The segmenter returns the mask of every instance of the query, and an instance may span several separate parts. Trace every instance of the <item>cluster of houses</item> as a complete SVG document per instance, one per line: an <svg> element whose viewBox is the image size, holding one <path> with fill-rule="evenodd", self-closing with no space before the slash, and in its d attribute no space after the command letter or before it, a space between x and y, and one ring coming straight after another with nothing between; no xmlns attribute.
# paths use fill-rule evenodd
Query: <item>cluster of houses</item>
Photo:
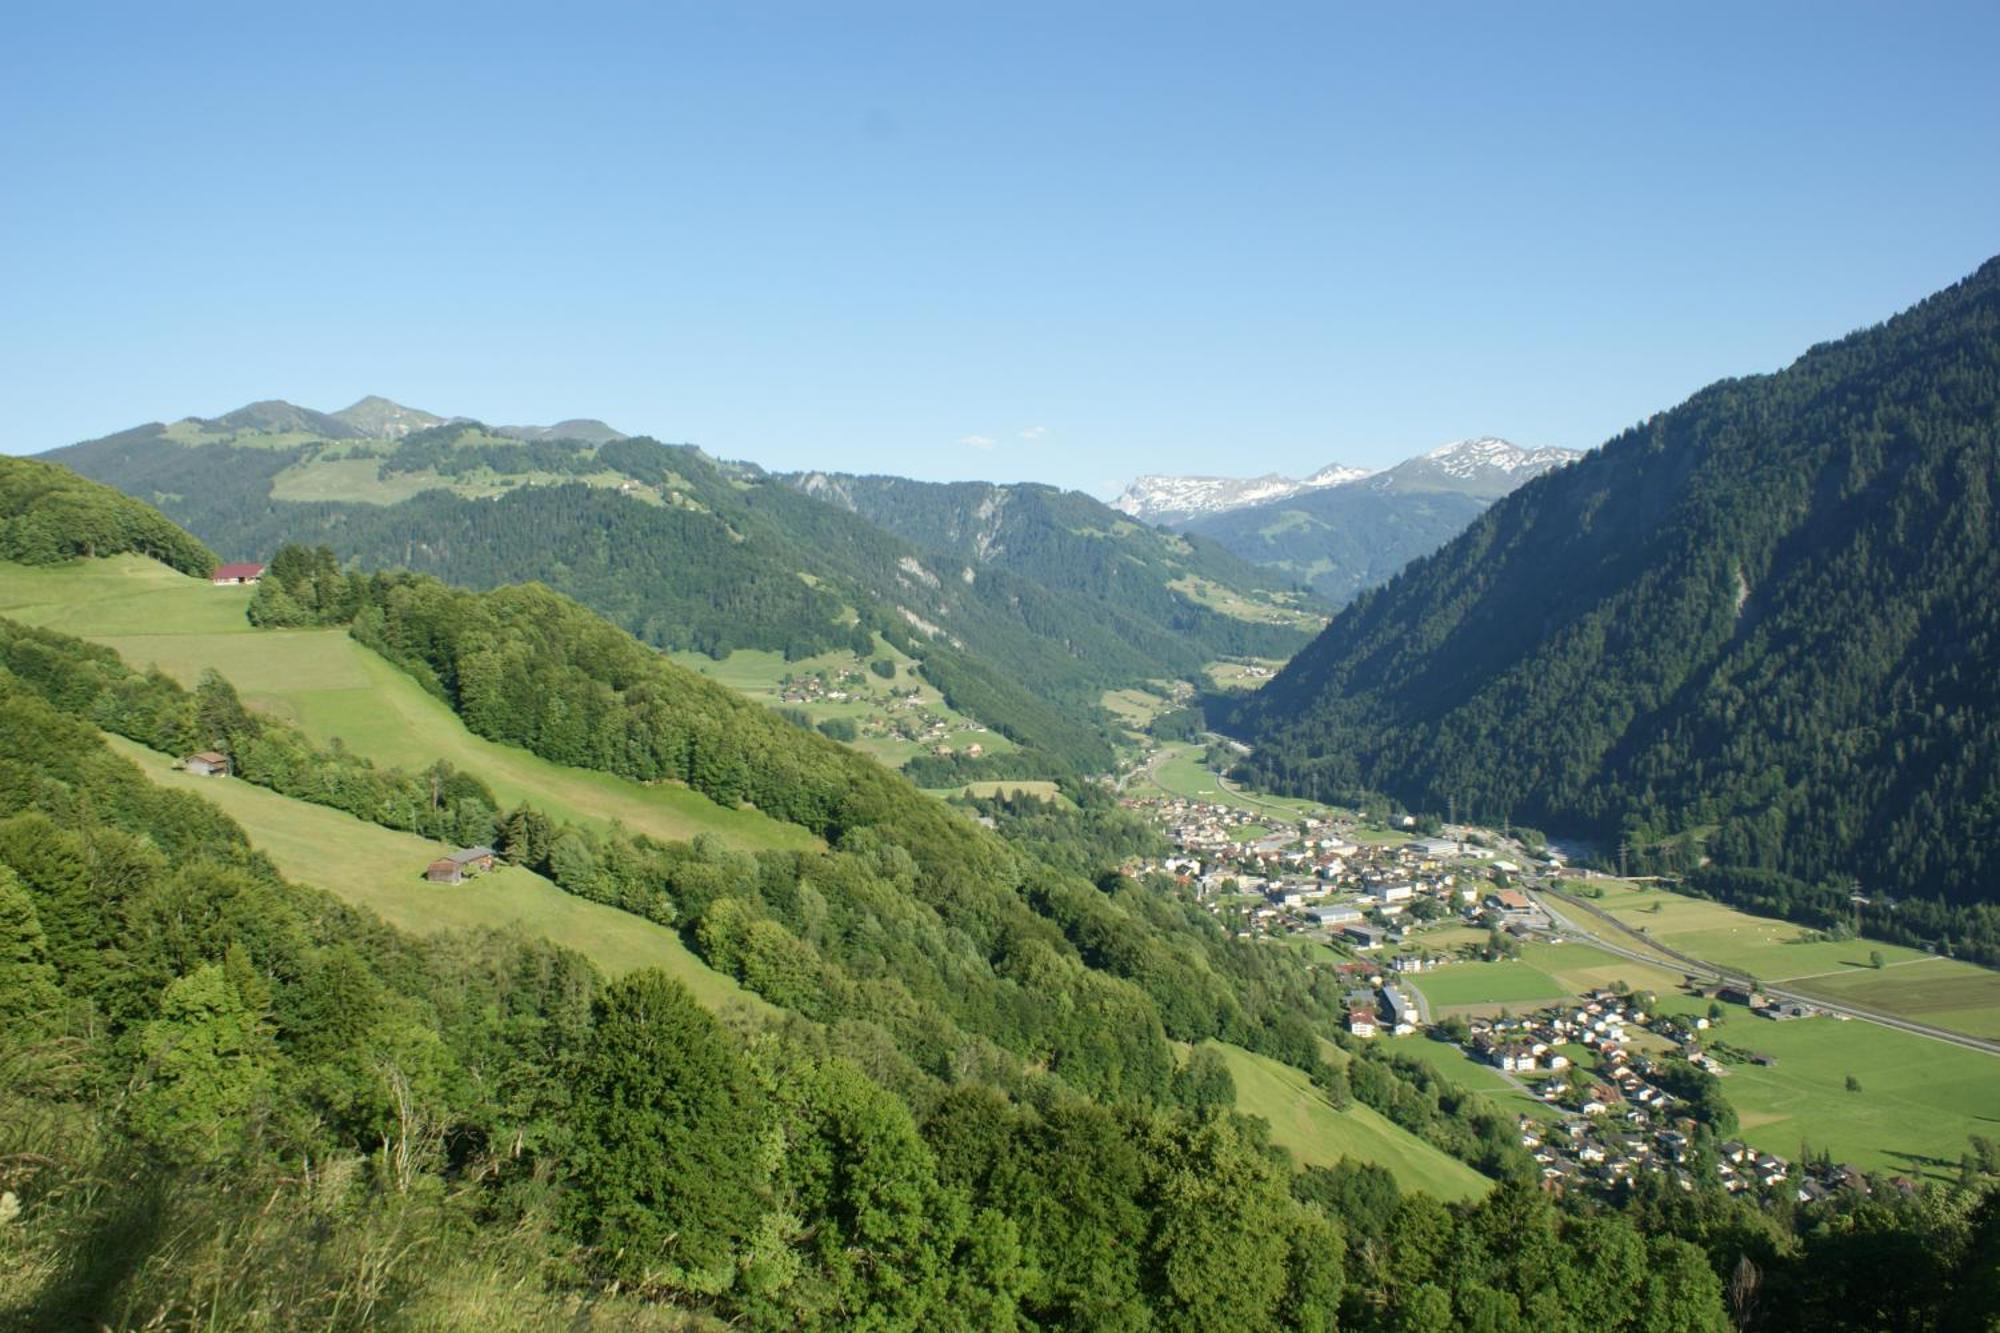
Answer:
<svg viewBox="0 0 2000 1333"><path fill-rule="evenodd" d="M1368 1039L1381 1035L1402 1036L1413 1034L1424 1022L1422 1008L1410 992L1377 976L1370 979L1372 986L1352 989L1347 992L1347 1030L1356 1037Z"/></svg>
<svg viewBox="0 0 2000 1333"><path fill-rule="evenodd" d="M920 688L888 689L886 698L871 688L871 682L859 671L848 670L831 677L824 671L783 676L777 684L776 699L786 705L831 704L858 702L879 706L883 711L858 719L858 733L869 738L902 740L927 747L932 754L947 758L957 754L976 759L986 753L983 743L974 741L957 750L945 742L955 730L986 731L985 726L947 717L926 706Z"/></svg>
<svg viewBox="0 0 2000 1333"><path fill-rule="evenodd" d="M1524 935L1551 930L1552 922L1529 896L1507 885L1522 869L1479 848L1450 838L1421 839L1394 846L1356 843L1340 835L1329 821L1305 819L1297 828L1260 837L1246 837L1257 818L1241 808L1180 798L1125 800L1124 805L1150 816L1175 847L1173 855L1126 868L1131 874L1164 873L1191 887L1212 913L1234 920L1240 936L1315 934L1362 953L1405 944L1426 922L1473 923ZM1432 960L1420 954L1398 968L1422 968Z"/></svg>
<svg viewBox="0 0 2000 1333"><path fill-rule="evenodd" d="M1639 998L1599 989L1574 1002L1551 1006L1528 1016L1470 1020L1468 1049L1508 1075L1532 1075L1531 1092L1560 1113L1554 1121L1523 1114L1519 1123L1522 1146L1535 1157L1550 1188L1616 1188L1642 1174L1661 1174L1688 1191L1696 1187L1695 1123L1681 1099L1660 1085L1657 1060L1632 1044L1633 1033L1643 1030L1677 1043L1681 1056L1714 1074L1725 1070L1703 1047L1711 1025L1708 1018L1651 1014ZM1781 1157L1733 1141L1720 1144L1713 1170L1723 1188L1733 1193L1791 1191L1800 1202L1819 1197L1833 1189L1865 1184L1854 1169L1829 1162L1804 1170ZM1580 1049L1590 1060L1587 1068L1565 1052Z"/></svg>
<svg viewBox="0 0 2000 1333"><path fill-rule="evenodd" d="M863 679L858 672L847 672L831 682L823 671L801 675L788 675L780 679L778 687L779 700L790 705L823 702L845 702L858 697L868 697Z"/></svg>

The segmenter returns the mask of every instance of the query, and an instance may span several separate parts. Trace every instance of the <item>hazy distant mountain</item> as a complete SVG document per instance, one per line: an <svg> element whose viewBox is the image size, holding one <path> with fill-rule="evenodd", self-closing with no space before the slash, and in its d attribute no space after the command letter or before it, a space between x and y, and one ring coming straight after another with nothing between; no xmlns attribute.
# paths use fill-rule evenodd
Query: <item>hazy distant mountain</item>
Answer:
<svg viewBox="0 0 2000 1333"><path fill-rule="evenodd" d="M1241 558L1287 576L1333 606L1340 607L1365 590L1386 582L1412 560L1430 553L1461 532L1488 507L1490 499L1451 490L1378 488L1366 482L1298 493L1286 499L1234 509L1198 518L1185 525L1185 531L1211 540Z"/></svg>
<svg viewBox="0 0 2000 1333"><path fill-rule="evenodd" d="M322 413L281 400L261 400L211 419L188 417L178 424L194 427L208 434L304 434L330 439L357 438L369 433L333 414Z"/></svg>
<svg viewBox="0 0 2000 1333"><path fill-rule="evenodd" d="M353 427L366 436L377 438L401 438L415 431L445 424L445 419L428 412L403 406L380 396L368 395L347 408L330 415Z"/></svg>
<svg viewBox="0 0 2000 1333"><path fill-rule="evenodd" d="M1333 465L1300 482L1274 475L1250 480L1185 477L1141 477L1115 503L1123 511L1210 538L1244 560L1278 570L1337 606L1388 579L1412 559L1431 552L1465 528L1489 504L1531 478L1579 457L1574 451L1552 448L1524 449L1494 437L1453 442L1377 474Z"/></svg>
<svg viewBox="0 0 2000 1333"><path fill-rule="evenodd" d="M602 444L630 438L626 433L617 430L601 420L588 418L575 418L561 421L549 426L500 426L492 428L494 434L525 441L556 440L577 440L594 444Z"/></svg>
<svg viewBox="0 0 2000 1333"><path fill-rule="evenodd" d="M1331 464L1301 481L1272 473L1249 479L1212 476L1143 475L1135 479L1110 505L1115 509L1142 522L1179 526L1195 518L1255 504L1283 499L1307 490L1344 484L1370 476L1369 470Z"/></svg>

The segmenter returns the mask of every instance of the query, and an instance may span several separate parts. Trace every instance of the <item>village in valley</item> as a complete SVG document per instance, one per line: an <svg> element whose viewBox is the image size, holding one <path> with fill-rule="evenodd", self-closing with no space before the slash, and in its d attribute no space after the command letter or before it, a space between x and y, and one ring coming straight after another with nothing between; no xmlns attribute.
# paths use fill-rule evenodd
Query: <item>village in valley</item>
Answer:
<svg viewBox="0 0 2000 1333"><path fill-rule="evenodd" d="M1164 793L1125 796L1121 804L1151 821L1173 847L1170 855L1126 867L1136 876L1168 875L1238 937L1305 949L1347 986L1347 1032L1359 1041L1410 1039L1412 1051L1479 1065L1519 1096L1519 1143L1537 1160L1547 1188L1619 1190L1641 1175L1660 1175L1689 1192L1706 1179L1731 1192L1806 1201L1836 1189L1915 1188L1905 1176L1874 1178L1802 1146L1798 1161L1751 1147L1734 1137L1736 1118L1719 1089L1737 1064L1775 1064L1775 1058L1722 1039L1727 1013L1782 1021L1818 1011L1687 976L1668 998L1615 981L1515 1012L1503 1002L1436 1005L1424 990L1426 974L1451 974L1455 1002L1468 994L1462 979L1533 949L1561 945L1586 953L1544 901L1545 890L1575 876L1559 852L1470 827L1424 836L1407 816L1370 828L1358 817L1300 812L1288 824L1238 803ZM1650 981L1672 981L1657 968L1643 971Z"/></svg>

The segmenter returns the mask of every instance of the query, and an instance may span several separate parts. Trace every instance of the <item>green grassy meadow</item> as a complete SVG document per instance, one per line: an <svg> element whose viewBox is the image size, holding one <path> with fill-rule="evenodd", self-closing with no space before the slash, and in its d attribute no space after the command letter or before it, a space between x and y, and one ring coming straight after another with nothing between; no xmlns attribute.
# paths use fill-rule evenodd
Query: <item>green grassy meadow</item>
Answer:
<svg viewBox="0 0 2000 1333"><path fill-rule="evenodd" d="M880 642L873 657L865 660L850 650L836 650L788 663L780 652L738 648L719 661L704 654L686 651L669 654L673 661L766 705L804 711L815 723L843 717L862 727L871 718L886 719L900 712L929 714L944 720L946 730L938 739L926 742L889 735L862 735L849 746L895 769L940 743L958 751L977 742L987 754L1005 753L1018 747L1006 737L980 726L975 720L949 707L938 690L919 676L913 659ZM785 676L804 677L821 671L834 681L844 673L859 673L862 683L845 687L859 698L788 703L782 700L780 682ZM892 708L889 690L917 691L916 709ZM886 660L896 667L893 679L881 679L866 668L872 660Z"/></svg>
<svg viewBox="0 0 2000 1333"><path fill-rule="evenodd" d="M338 738L355 751L387 766L419 767L441 758L486 780L504 807L527 799L556 818L603 829L614 822L665 839L685 839L707 832L743 849L811 847L816 840L805 830L749 810L726 810L684 787L646 784L551 763L523 750L474 736L451 711L398 669L339 630L254 631L243 617L250 589L216 588L135 557L48 568L0 565L0 615L78 635L110 646L136 668L155 665L190 686L204 668L214 666L235 685L249 705L288 718L323 745Z"/></svg>
<svg viewBox="0 0 2000 1333"><path fill-rule="evenodd" d="M1740 1119L1742 1139L1764 1150L1795 1158L1803 1142L1865 1169L1953 1176L1970 1135L1993 1137L2000 1128L2000 1057L1858 1020L1816 1018L1780 1023L1757 1018L1741 1007L1731 1006L1718 1038L1731 1046L1776 1057L1775 1066L1731 1065L1721 1087ZM1860 1093L1846 1092L1845 1081L1850 1073L1862 1084Z"/></svg>
<svg viewBox="0 0 2000 1333"><path fill-rule="evenodd" d="M108 733L104 740L117 753L132 760L157 785L191 791L214 804L235 820L287 878L319 887L356 906L370 910L397 927L420 934L487 927L525 930L582 953L613 976L645 966L659 967L680 980L700 1002L714 1011L737 1005L767 1010L765 1002L697 959L672 930L629 913L567 894L545 878L518 867L503 867L457 885L433 885L424 878L424 868L445 848L416 835L385 829L336 810L299 801L235 779L195 776L173 768L173 758Z"/></svg>
<svg viewBox="0 0 2000 1333"><path fill-rule="evenodd" d="M1870 950L1878 950L1892 963L1924 958L1921 951L1866 940L1812 942L1808 928L1784 921L1750 915L1720 903L1689 897L1661 888L1621 884L1610 887L1594 905L1654 939L1722 967L1743 972L1772 983L1868 969Z"/></svg>
<svg viewBox="0 0 2000 1333"><path fill-rule="evenodd" d="M1854 970L1793 984L1800 991L1834 1000L1865 1004L1911 1019L1991 1038L2000 1038L2000 973L1971 964L1937 957L1926 957L1881 969Z"/></svg>
<svg viewBox="0 0 2000 1333"><path fill-rule="evenodd" d="M1415 975L1412 981L1437 1011L1485 1005L1537 1005L1561 999L1574 993L1544 971L1525 962L1511 961L1454 963Z"/></svg>
<svg viewBox="0 0 2000 1333"><path fill-rule="evenodd" d="M1227 1063L1237 1086L1237 1110L1264 1118L1272 1126L1272 1141L1288 1149L1302 1166L1329 1166L1349 1156L1391 1169L1402 1188L1427 1192L1446 1200L1471 1199L1486 1193L1491 1181L1357 1102L1344 1111L1336 1110L1302 1072L1235 1046L1211 1041Z"/></svg>
<svg viewBox="0 0 2000 1333"><path fill-rule="evenodd" d="M1610 882L1597 906L1659 941L1716 964L1827 999L1869 1006L1892 1014L1977 1035L2000 1037L2000 972L1865 938L1834 942L1810 940L1806 927L1745 913L1721 903L1689 897L1664 889ZM1875 969L1870 956L1880 953L1885 966Z"/></svg>

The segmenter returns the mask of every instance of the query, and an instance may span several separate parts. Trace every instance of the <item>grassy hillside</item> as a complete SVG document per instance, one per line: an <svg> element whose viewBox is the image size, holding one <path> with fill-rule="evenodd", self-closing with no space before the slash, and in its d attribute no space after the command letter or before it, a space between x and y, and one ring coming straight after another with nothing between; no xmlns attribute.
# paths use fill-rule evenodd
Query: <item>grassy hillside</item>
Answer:
<svg viewBox="0 0 2000 1333"><path fill-rule="evenodd" d="M1301 1071L1227 1043L1205 1043L1223 1055L1237 1088L1237 1110L1266 1119L1272 1126L1272 1141L1290 1150L1299 1163L1306 1166L1329 1166L1347 1156L1389 1168L1403 1188L1427 1192L1445 1199L1479 1198L1492 1186L1487 1179L1357 1102L1344 1111L1336 1110Z"/></svg>
<svg viewBox="0 0 2000 1333"><path fill-rule="evenodd" d="M674 931L630 913L574 896L524 868L505 866L456 886L429 884L423 868L444 849L416 835L392 831L329 808L294 800L239 780L194 776L174 767L172 758L107 732L103 738L112 751L133 761L152 783L197 794L234 820L288 879L316 886L411 933L423 935L458 929L519 928L579 952L614 976L642 967L658 967L678 979L710 1010L739 1005L766 1011L767 1003L696 959Z"/></svg>
<svg viewBox="0 0 2000 1333"><path fill-rule="evenodd" d="M815 723L844 721L854 724L857 733L849 745L895 768L942 745L957 753L976 743L984 754L1000 755L1017 749L1015 743L947 704L938 689L921 676L920 664L891 645L879 642L867 659L846 648L792 661L771 650L737 649L721 660L696 652L670 653L674 662L768 705L802 713ZM878 662L893 674L886 678L870 668Z"/></svg>
<svg viewBox="0 0 2000 1333"><path fill-rule="evenodd" d="M293 720L319 743L339 738L355 750L387 765L420 766L439 758L481 775L505 805L529 799L556 818L602 828L614 822L667 840L712 834L739 848L805 848L816 842L805 830L751 811L723 809L696 793L665 785L653 786L557 764L472 734L451 711L399 670L337 630L254 631L243 617L249 589L215 588L137 556L38 568L0 563L0 615L105 643L137 668L155 664L187 685L209 666L228 677L248 703Z"/></svg>

